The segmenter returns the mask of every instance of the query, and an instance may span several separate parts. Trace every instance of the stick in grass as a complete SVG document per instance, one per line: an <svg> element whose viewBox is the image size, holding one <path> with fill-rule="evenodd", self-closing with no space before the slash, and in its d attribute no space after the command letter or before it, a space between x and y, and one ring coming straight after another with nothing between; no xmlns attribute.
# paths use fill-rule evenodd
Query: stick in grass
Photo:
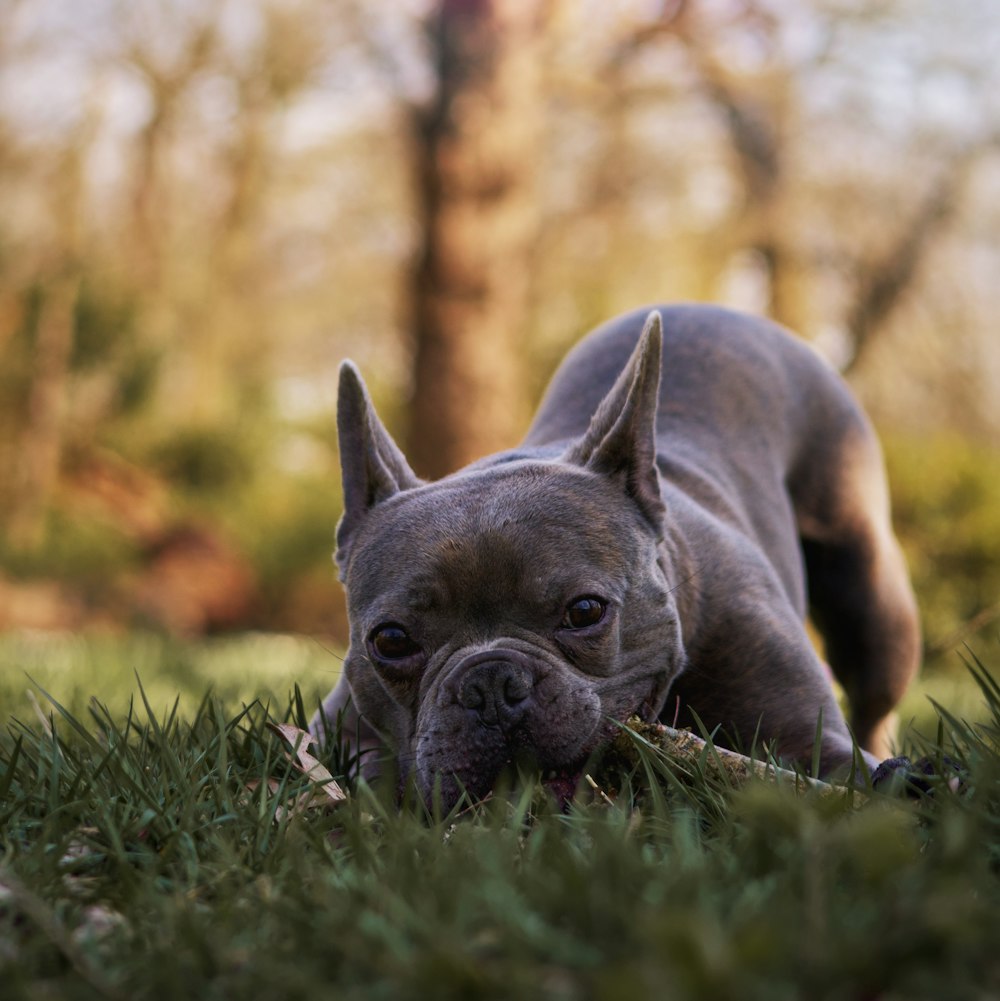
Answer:
<svg viewBox="0 0 1000 1001"><path fill-rule="evenodd" d="M763 778L801 790L811 789L826 794L842 792L844 788L779 766L772 761L760 760L717 746L687 730L681 730L658 723L648 723L637 717L630 717L622 727L613 743L614 749L627 760L635 760L635 743L651 748L676 765L685 773L699 772L709 777L723 778L730 785L742 785L754 777Z"/></svg>

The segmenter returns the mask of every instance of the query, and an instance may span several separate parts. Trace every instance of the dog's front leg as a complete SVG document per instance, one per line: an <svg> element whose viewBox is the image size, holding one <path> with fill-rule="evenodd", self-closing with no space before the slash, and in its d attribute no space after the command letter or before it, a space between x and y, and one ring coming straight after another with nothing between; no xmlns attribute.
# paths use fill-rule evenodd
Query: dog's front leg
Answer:
<svg viewBox="0 0 1000 1001"><path fill-rule="evenodd" d="M309 729L321 746L327 746L336 740L347 753L348 771L356 774L370 782L378 775L380 760L385 751L385 744L378 734L358 711L346 676L341 676L340 681L326 697L310 722Z"/></svg>

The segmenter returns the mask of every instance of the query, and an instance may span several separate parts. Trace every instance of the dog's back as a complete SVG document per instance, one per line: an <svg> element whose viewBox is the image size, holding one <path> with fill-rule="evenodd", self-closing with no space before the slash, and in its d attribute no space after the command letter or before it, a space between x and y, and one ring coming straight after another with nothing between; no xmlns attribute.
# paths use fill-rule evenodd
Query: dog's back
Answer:
<svg viewBox="0 0 1000 1001"><path fill-rule="evenodd" d="M662 376L657 424L657 456L668 523L677 522L687 538L703 539L702 588L726 592L725 575L739 574L750 548L766 557L796 615L804 618L807 600L825 636L827 658L852 701L852 721L859 743L887 753L885 719L917 667L918 623L904 562L892 532L881 452L872 428L842 379L808 346L774 323L712 306L658 306L663 322ZM644 307L600 326L571 351L553 378L524 444L549 446L578 437L635 346L649 309ZM687 684L693 705L711 697L710 685L699 685L697 662ZM711 522L719 522L736 545L721 545ZM705 644L706 657L719 657L717 646Z"/></svg>
<svg viewBox="0 0 1000 1001"><path fill-rule="evenodd" d="M822 505L831 488L830 475L840 475L845 449L875 445L869 426L841 379L806 345L772 322L716 307L686 305L658 307L663 320L663 362L657 426L658 461L669 509L671 492L678 490L755 541L768 553L795 605L801 609L804 600L797 540L799 523L818 520L812 509ZM649 308L631 312L596 329L570 352L551 382L525 443L534 446L574 438L585 432L589 418L633 350Z"/></svg>

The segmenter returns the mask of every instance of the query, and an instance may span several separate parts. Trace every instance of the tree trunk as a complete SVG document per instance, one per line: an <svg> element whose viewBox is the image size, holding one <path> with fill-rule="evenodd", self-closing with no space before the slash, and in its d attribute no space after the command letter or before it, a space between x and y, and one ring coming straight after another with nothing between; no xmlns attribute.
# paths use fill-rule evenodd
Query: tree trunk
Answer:
<svg viewBox="0 0 1000 1001"><path fill-rule="evenodd" d="M538 8L534 0L443 0L427 24L437 73L437 92L429 105L413 113L417 200L423 243L411 284L415 350L409 455L419 474L439 477L486 453L514 444L524 424L527 396L522 364L532 245L535 232L534 187L540 85Z"/></svg>
<svg viewBox="0 0 1000 1001"><path fill-rule="evenodd" d="M70 148L58 165L50 198L50 209L59 229L50 253L32 345L32 370L23 422L18 435L11 511L7 526L12 546L28 551L36 549L44 542L46 518L58 480L63 450L70 368L86 243L81 208L84 186L86 154L94 140L96 117L88 113Z"/></svg>
<svg viewBox="0 0 1000 1001"><path fill-rule="evenodd" d="M70 355L73 346L75 311L80 281L75 269L52 281L46 288L35 335L34 368L25 424L18 445L18 463L13 508L9 524L10 539L16 548L31 551L40 545L43 538L47 508L58 478L63 442L63 421Z"/></svg>
<svg viewBox="0 0 1000 1001"><path fill-rule="evenodd" d="M972 144L956 153L946 164L930 191L898 230L893 241L879 258L860 264L856 295L847 312L846 328L851 340L852 354L841 371L845 374L854 370L868 353L873 341L888 325L889 320L913 285L922 263L937 243L937 239L957 209L960 193L976 157L992 145L989 141L982 144Z"/></svg>
<svg viewBox="0 0 1000 1001"><path fill-rule="evenodd" d="M755 251L763 264L767 286L767 313L773 319L801 333L805 328L808 312L803 301L803 290L796 274L795 254L789 243L789 231L786 122L792 91L792 83L775 73L770 81L757 81L759 93L742 92L738 81L733 81L705 54L696 54L707 91L724 117L736 167L744 188L746 201L741 236L742 248Z"/></svg>

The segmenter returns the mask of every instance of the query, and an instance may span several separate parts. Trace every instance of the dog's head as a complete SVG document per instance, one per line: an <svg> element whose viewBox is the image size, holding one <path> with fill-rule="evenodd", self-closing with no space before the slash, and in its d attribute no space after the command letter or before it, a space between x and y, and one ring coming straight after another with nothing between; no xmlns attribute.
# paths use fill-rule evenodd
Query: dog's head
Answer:
<svg viewBox="0 0 1000 1001"><path fill-rule="evenodd" d="M658 314L653 314L629 363L596 412L585 435L549 458L513 452L492 457L432 484L419 481L378 419L357 371L347 362L341 369L338 415L345 507L338 529L336 557L347 592L351 637L345 669L358 710L394 751L404 771L412 771L425 795L440 781L442 800L450 805L463 787L476 797L485 794L506 765L524 758L569 783L607 730L608 722L637 712L656 715L683 660L678 616L658 548L663 522L654 440L661 338Z"/></svg>

